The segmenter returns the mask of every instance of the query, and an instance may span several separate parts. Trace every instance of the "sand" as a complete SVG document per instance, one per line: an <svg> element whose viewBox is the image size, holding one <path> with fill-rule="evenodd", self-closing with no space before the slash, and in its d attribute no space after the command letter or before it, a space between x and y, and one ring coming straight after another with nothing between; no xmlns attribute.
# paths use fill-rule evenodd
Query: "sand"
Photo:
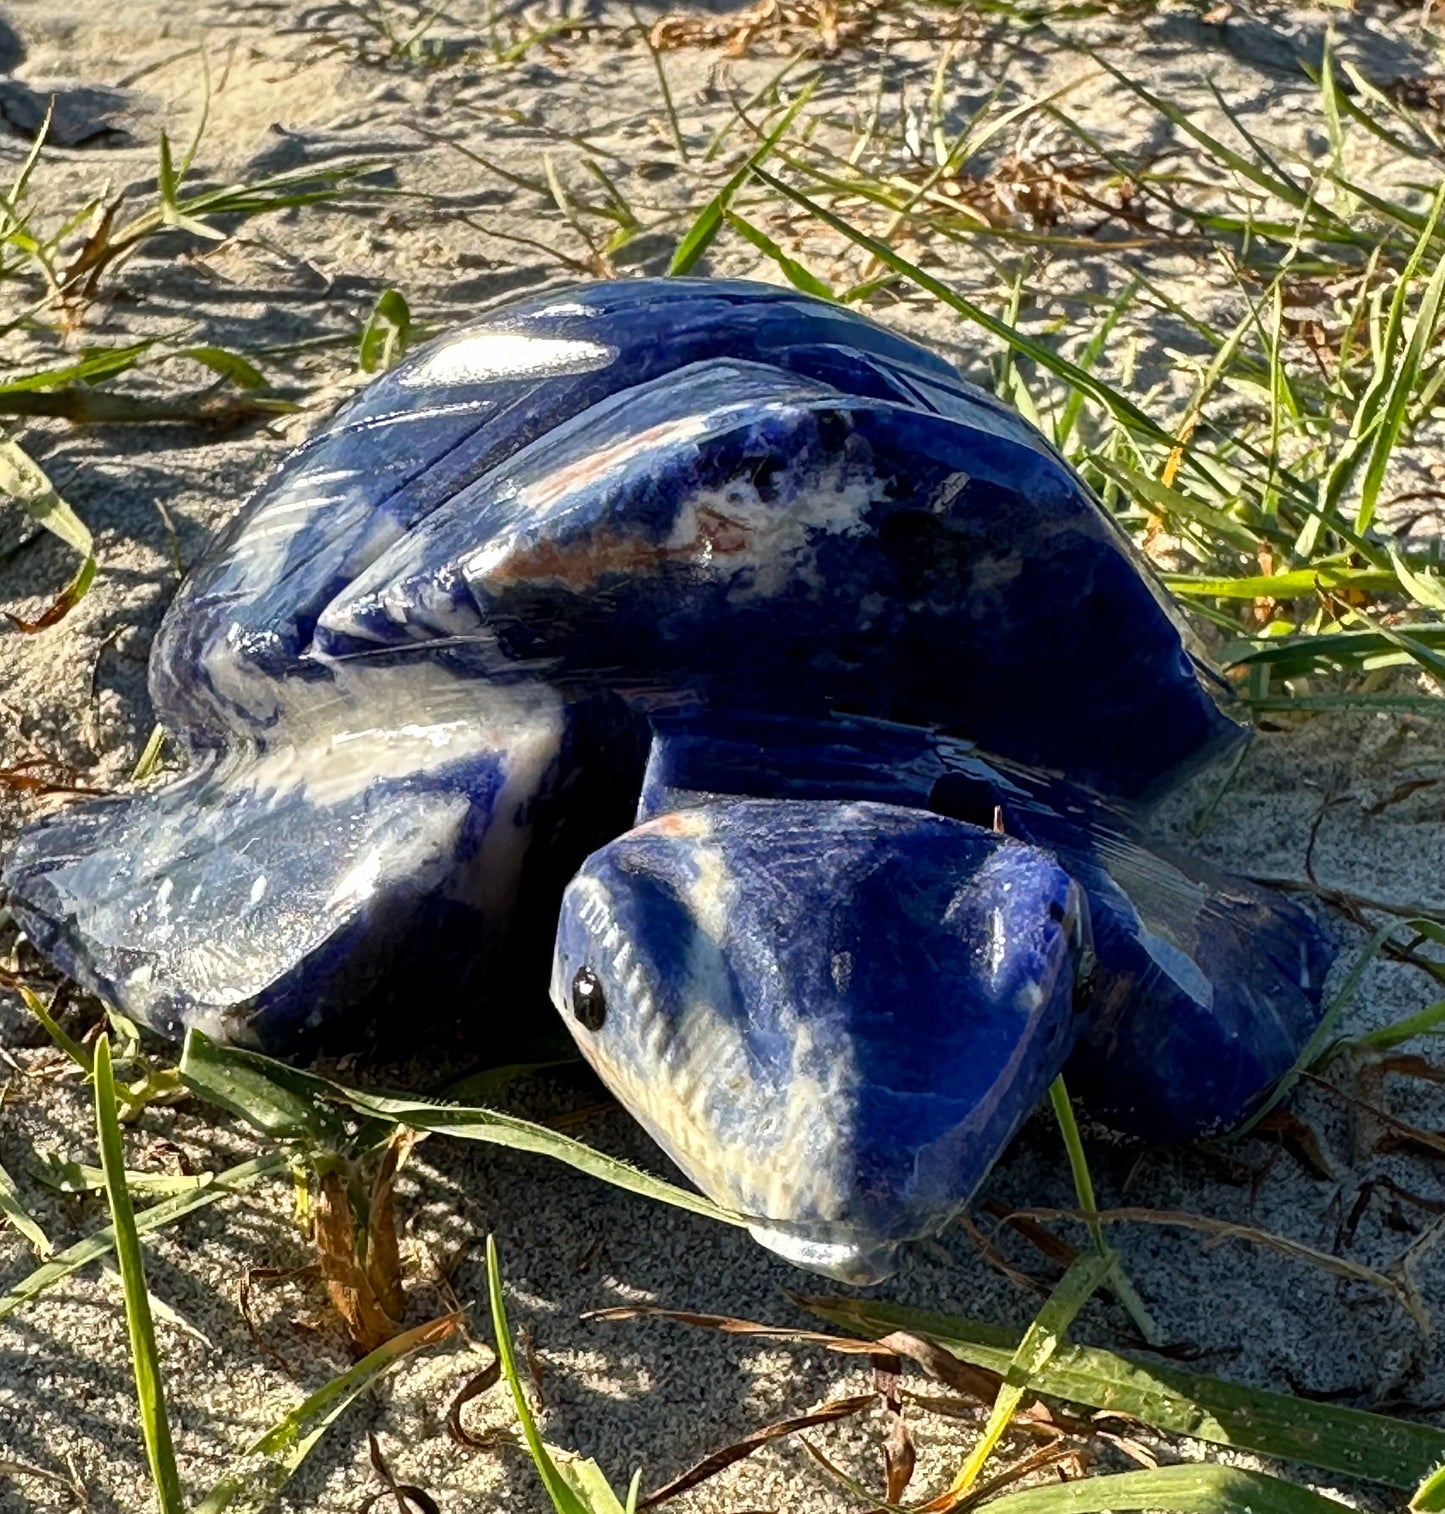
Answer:
<svg viewBox="0 0 1445 1514"><path fill-rule="evenodd" d="M46 757L94 787L123 782L152 727L143 678L150 639L184 565L282 455L356 380L352 344L379 290L401 288L419 319L438 328L518 292L596 272L602 262L560 213L544 177L596 198L601 166L646 228L614 259L619 272L661 272L686 217L733 165L742 135L704 164L707 140L815 32L787 24L736 59L707 37L665 55L689 162L680 163L652 64L626 11L604 4L509 62L494 51L572 13L450 4L411 57L393 58L365 14L413 25L403 8L211 0L36 0L8 6L0 114L25 131L37 97L60 85L66 145L48 153L32 192L51 216L109 187L145 197L160 128L185 143L202 108L204 49L213 88L195 175L208 183L335 159L374 158L397 196L383 206L326 206L256 219L214 248L171 236L120 271L72 344L177 334L253 352L272 381L304 393L304 413L225 437L190 427L23 425L20 438L95 532L101 572L91 593L61 625L39 636L0 635L0 767ZM359 1511L384 1490L367 1461L372 1430L400 1480L424 1486L443 1510L543 1510L546 1501L525 1454L504 1442L479 1451L454 1445L443 1424L450 1398L488 1360L482 1238L498 1236L514 1326L527 1330L544 1379L537 1400L548 1439L596 1458L619 1487L638 1465L650 1487L760 1424L872 1386L869 1374L821 1351L752 1343L659 1323L579 1324L580 1312L629 1300L801 1324L783 1289L811 1282L738 1233L618 1193L541 1159L429 1140L415 1150L399 1189L414 1322L456 1300L469 1308L469 1333L410 1365L348 1412L287 1491L282 1508ZM1347 715L1262 735L1195 835L1213 793L1206 782L1173 809L1188 844L1243 872L1304 880L1309 841L1316 881L1375 899L1445 908L1445 742L1434 720ZM183 1479L196 1500L247 1441L350 1360L317 1284L304 1278L256 1286L250 1334L238 1303L246 1270L306 1262L289 1185L277 1181L203 1212L146 1242L152 1290L174 1314L158 1325ZM1433 1414L1445 1395L1440 1345L1383 1293L1246 1243L1134 1224L1113 1234L1168 1340L1191 1348L1202 1371L1370 1407ZM1100 1199L1240 1220L1386 1270L1418 1240L1412 1274L1433 1316L1445 1303L1431 1223L1445 1187L1430 1161L1378 1151L1338 1096L1307 1088L1294 1105L1319 1138L1329 1177L1270 1136L1219 1149L1149 1150L1087 1131ZM97 1512L148 1507L117 1278L94 1266L0 1324L0 1510L66 1509L76 1495L13 1464L76 1480ZM1333 25L1339 53L1379 80L1430 79L1436 42L1411 13L1386 4L1354 11L1105 11L1073 28L1189 109L1210 109L1209 80L1251 121L1311 152L1321 150L1306 63ZM924 136L935 68L952 37L940 100L954 130L1000 81L1018 99L1075 83L1069 106L1121 146L1138 147L1158 125L1040 27L878 14L797 72L816 72L819 136L845 152L875 110L885 131ZM40 1223L63 1245L102 1223L101 1201L57 1196L33 1177L40 1155L95 1160L86 1095L13 998L0 993L0 1156ZM1038 1304L955 1230L912 1253L879 1296L1023 1326ZM838 1510L851 1505L787 1442L730 1470L675 1505L681 1510ZM127 1138L133 1167L215 1167L260 1150L239 1128L186 1105L150 1109ZM1052 1121L1036 1116L998 1167L980 1203L1065 1206L1073 1199ZM63 547L0 510L0 604L33 616L72 569ZM1185 395L1198 345L1177 322L1140 316L1118 342L1160 382L1159 412ZM1183 253L1149 259L1146 272L1190 308L1225 317L1235 296L1228 272ZM1422 974L1382 962L1367 972L1347 1025L1385 1024L1433 997ZM1118 251L1101 246L1054 258L1029 319L1046 328L1051 298L1115 289ZM896 295L875 312L986 377L976 332ZM916 1493L945 1482L972 1428L915 1408ZM817 1434L832 1456L877 1488L884 1422L877 1412ZM666 1170L639 1131L615 1109L578 1128L584 1140ZM1375 1093L1403 1118L1439 1126L1439 1090L1396 1078ZM1076 1336L1105 1346L1133 1342L1118 1306L1095 1299L1079 1319ZM984 243L943 270L963 289L995 292L999 277ZM703 266L711 273L776 276L742 241L726 239ZM515 1423L502 1387L467 1406L474 1433ZM0 1227L0 1289L35 1265L25 1241ZM0 846L42 801L0 789ZM1435 481L1441 454L1421 441L1401 462L1404 483ZM56 355L22 332L6 339L5 361L21 368ZM1025 157L1060 150L1061 139L1032 124L1015 145ZM998 1243L1013 1265L1049 1275L1040 1256L1007 1234ZM837 266L838 244L811 232L803 248L819 271ZM1358 1507L1385 1507L1376 1494L1315 1478ZM0 165L19 165L26 141L0 132ZM1164 1461L1202 1451L1143 1438ZM1364 933L1334 917L1345 958ZM1428 511L1404 526L1427 538L1440 527Z"/></svg>

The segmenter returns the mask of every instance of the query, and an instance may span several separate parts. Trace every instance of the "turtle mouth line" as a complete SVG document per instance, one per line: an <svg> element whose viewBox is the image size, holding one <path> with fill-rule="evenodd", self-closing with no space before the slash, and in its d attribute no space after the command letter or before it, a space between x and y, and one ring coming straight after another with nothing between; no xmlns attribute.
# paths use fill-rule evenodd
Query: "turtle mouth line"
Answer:
<svg viewBox="0 0 1445 1514"><path fill-rule="evenodd" d="M863 1287L883 1282L897 1270L899 1241L877 1241L861 1234L855 1238L820 1238L775 1222L748 1225L749 1232L755 1241L800 1268L852 1286Z"/></svg>

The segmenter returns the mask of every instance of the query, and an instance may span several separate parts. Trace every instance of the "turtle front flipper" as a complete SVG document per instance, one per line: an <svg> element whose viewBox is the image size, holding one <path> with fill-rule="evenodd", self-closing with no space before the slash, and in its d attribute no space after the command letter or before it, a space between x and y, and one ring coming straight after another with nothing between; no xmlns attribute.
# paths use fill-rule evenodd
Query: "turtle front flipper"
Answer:
<svg viewBox="0 0 1445 1514"><path fill-rule="evenodd" d="M1066 1060L1079 1030L1075 991L1091 970L1087 905L1080 889L1049 855L964 823L887 805L734 799L656 818L591 856L564 894L551 991L582 1052L631 1114L710 1198L750 1217L756 1239L803 1267L857 1283L891 1273L899 1243L936 1233L963 1208Z"/></svg>
<svg viewBox="0 0 1445 1514"><path fill-rule="evenodd" d="M285 733L205 759L177 781L59 812L24 831L4 871L7 903L30 939L72 978L140 1022L172 1037L195 1025L217 1038L287 1055L343 1043L352 1050L455 1017L462 1036L488 1002L520 988L544 991L546 954L562 884L585 854L625 822L621 803L635 782L625 713L614 701L567 702L557 691L538 687L492 690L480 708L476 690L433 666L354 669L330 688L311 685L307 710L292 709Z"/></svg>

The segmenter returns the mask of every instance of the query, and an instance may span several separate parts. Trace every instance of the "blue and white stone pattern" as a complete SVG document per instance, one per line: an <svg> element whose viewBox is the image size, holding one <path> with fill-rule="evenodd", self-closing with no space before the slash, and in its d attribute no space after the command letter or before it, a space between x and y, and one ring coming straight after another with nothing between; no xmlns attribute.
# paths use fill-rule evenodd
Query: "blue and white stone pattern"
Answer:
<svg viewBox="0 0 1445 1514"><path fill-rule="evenodd" d="M1235 1124L1290 1063L1316 1022L1326 955L1316 924L1291 902L1143 844L1133 810L1242 738L1223 683L1114 521L1038 432L926 350L843 307L767 286L697 280L642 280L583 286L508 307L423 347L357 397L279 467L182 586L156 638L149 673L154 706L186 768L178 779L54 814L24 833L3 874L9 907L37 947L101 998L170 1036L189 1027L279 1053L496 1030L540 1011L547 985L585 1056L688 1174L799 1263L854 1279L881 1274L898 1244L948 1223L1061 1067L1099 1116L1142 1135L1174 1140ZM441 1003L451 1018L428 1026L417 1007Z"/></svg>

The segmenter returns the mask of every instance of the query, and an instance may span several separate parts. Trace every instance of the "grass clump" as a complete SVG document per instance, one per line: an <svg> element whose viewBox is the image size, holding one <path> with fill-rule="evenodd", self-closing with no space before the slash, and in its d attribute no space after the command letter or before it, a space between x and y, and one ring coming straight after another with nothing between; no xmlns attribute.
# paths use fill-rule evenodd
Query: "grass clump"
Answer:
<svg viewBox="0 0 1445 1514"><path fill-rule="evenodd" d="M455 1328L456 1320L448 1315L405 1331L395 1329L354 1366L312 1394L254 1442L200 1501L190 1506L183 1491L177 1465L140 1242L141 1228L132 1204L123 1157L118 1095L112 1072L109 1036L102 1035L96 1043L91 1071L103 1183L113 1222L105 1238L115 1252L123 1285L139 1420L159 1514L248 1514L263 1514L325 1433L354 1399L410 1354L445 1340ZM57 1257L63 1268L50 1271L43 1287L73 1268ZM167 1222L187 1211L172 1200ZM93 1244L85 1261L103 1253ZM33 1286L23 1297L32 1299L41 1289ZM0 1304L21 1302L14 1294Z"/></svg>
<svg viewBox="0 0 1445 1514"><path fill-rule="evenodd" d="M561 1161L604 1182L725 1223L745 1223L693 1194L614 1160L558 1132L491 1107L369 1093L191 1033L178 1070L152 1069L127 1088L114 1080L109 1036L86 1048L70 1039L46 1012L46 1027L94 1088L102 1168L59 1163L56 1180L73 1189L104 1185L113 1224L49 1260L0 1302L0 1315L21 1308L87 1262L115 1251L125 1286L141 1423L161 1511L183 1511L138 1238L267 1176L307 1173L320 1270L362 1361L312 1394L255 1443L198 1505L194 1514L261 1513L356 1394L411 1352L446 1338L457 1322L451 1315L406 1329L391 1194L400 1153L424 1135L478 1139ZM947 1514L979 1503L1029 1514L1128 1508L1319 1514L1342 1504L1262 1472L1196 1465L1109 1472L1020 1493L1015 1486L1045 1468L1069 1465L1081 1478L1110 1446L1133 1446L1129 1425L1295 1462L1418 1493L1417 1508L1434 1508L1445 1437L1438 1428L1230 1383L1151 1358L1076 1346L1067 1338L1071 1323L1095 1291L1109 1287L1131 1311L1146 1341L1158 1336L1103 1237L1100 1221L1152 1216L1098 1211L1083 1144L1061 1083L1052 1097L1092 1249L1076 1257L1022 1334L976 1321L862 1299L800 1298L799 1303L855 1338L636 1306L600 1311L598 1319L647 1315L886 1361L902 1356L986 1413L981 1436L947 1487L917 1510ZM878 1393L835 1402L760 1430L717 1452L644 1499L636 1476L624 1502L593 1463L546 1446L533 1420L512 1357L495 1244L489 1241L487 1267L497 1350L539 1475L561 1514L609 1514L658 1506L770 1442L865 1412L878 1398L893 1416L887 1498L881 1500L810 1442L804 1444L825 1475L873 1505L898 1509L914 1462L888 1369ZM167 1097L177 1081L188 1091L243 1118L277 1150L229 1171L186 1182L179 1191L138 1213L131 1206L132 1175L123 1166L120 1120L148 1090ZM1342 1269L1351 1265L1295 1246L1299 1258ZM500 1095L512 1075L505 1069L488 1080L485 1092ZM1052 1403L1100 1411L1093 1419Z"/></svg>
<svg viewBox="0 0 1445 1514"><path fill-rule="evenodd" d="M195 136L178 160L164 131L160 133L154 190L148 202L129 210L124 195L98 194L73 211L48 219L33 201L37 174L44 168L48 115L7 193L0 193L0 286L9 285L13 296L0 320L0 337L39 357L0 374L0 417L50 417L78 424L177 424L226 431L296 411L296 395L275 388L252 357L205 339L189 321L164 336L79 343L80 334L122 269L161 237L179 234L199 245L220 243L259 217L307 206L341 202L377 192L364 181L377 165L359 161L260 176L227 185L188 186L207 120L204 111ZM35 633L59 622L84 595L98 570L91 534L17 440L0 437L0 500L9 500L79 553L82 565L45 610L32 621L8 617L15 630ZM143 375L153 382L143 393L113 387L125 375ZM398 348L395 334L379 341L378 354L388 357ZM196 370L211 376L208 387L195 388Z"/></svg>

